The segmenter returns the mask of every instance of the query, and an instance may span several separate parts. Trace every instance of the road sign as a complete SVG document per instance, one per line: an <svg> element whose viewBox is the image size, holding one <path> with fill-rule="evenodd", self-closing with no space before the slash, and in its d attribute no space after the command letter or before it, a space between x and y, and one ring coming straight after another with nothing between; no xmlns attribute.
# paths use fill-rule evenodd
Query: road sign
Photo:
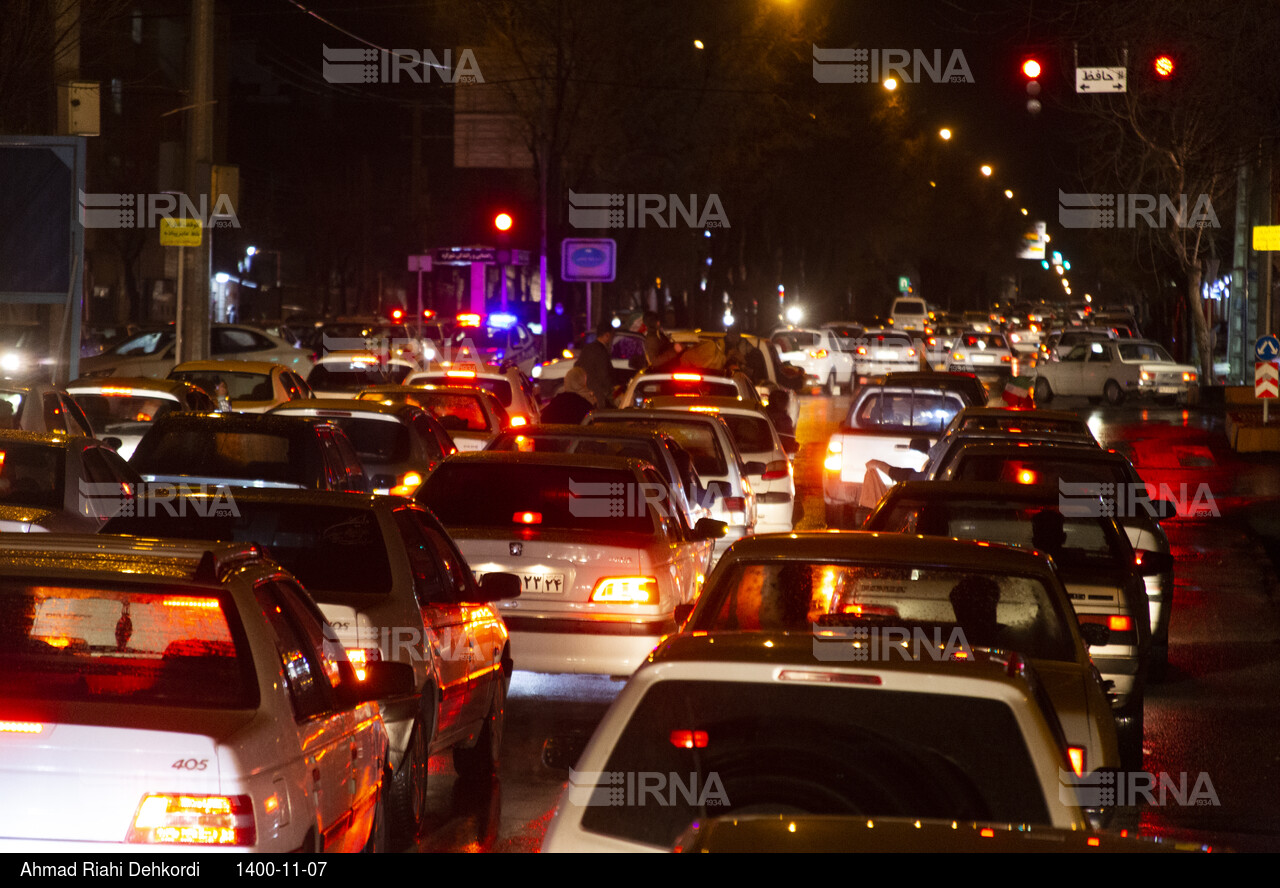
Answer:
<svg viewBox="0 0 1280 888"><path fill-rule="evenodd" d="M561 278L566 281L591 281L610 282L615 279L616 269L616 241L608 238L595 238L591 239L566 239L562 241L562 259Z"/></svg>
<svg viewBox="0 0 1280 888"><path fill-rule="evenodd" d="M911 292L911 285L910 278L906 276L898 276L898 288L899 292L905 294Z"/></svg>
<svg viewBox="0 0 1280 888"><path fill-rule="evenodd" d="M1267 335L1259 338L1256 343L1255 354L1256 360L1260 362L1274 362L1280 359L1280 338L1273 335Z"/></svg>
<svg viewBox="0 0 1280 888"><path fill-rule="evenodd" d="M203 224L199 219L183 218L171 218L161 217L159 231L160 242L162 246L196 247L201 245Z"/></svg>
<svg viewBox="0 0 1280 888"><path fill-rule="evenodd" d="M1254 226L1252 248L1256 251L1280 251L1280 225L1273 225L1269 226Z"/></svg>
<svg viewBox="0 0 1280 888"><path fill-rule="evenodd" d="M1259 399L1275 399L1280 396L1280 362L1272 361L1260 361L1255 363L1255 397Z"/></svg>
<svg viewBox="0 0 1280 888"><path fill-rule="evenodd" d="M1127 92L1127 69L1122 66L1117 67L1076 67L1076 93Z"/></svg>
<svg viewBox="0 0 1280 888"><path fill-rule="evenodd" d="M434 263L444 265L467 265L475 263L495 264L497 260L497 250L493 248L481 247L483 248L438 248L435 252Z"/></svg>

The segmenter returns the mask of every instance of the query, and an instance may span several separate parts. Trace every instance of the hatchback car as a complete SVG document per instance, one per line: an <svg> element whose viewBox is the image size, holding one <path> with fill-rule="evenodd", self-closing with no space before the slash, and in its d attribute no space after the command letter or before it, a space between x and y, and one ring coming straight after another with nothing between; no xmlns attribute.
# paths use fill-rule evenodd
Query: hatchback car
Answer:
<svg viewBox="0 0 1280 888"><path fill-rule="evenodd" d="M448 433L458 451L467 452L483 450L493 439L510 426L510 418L496 397L483 389L460 386L376 386L361 391L356 398L360 400L410 403L432 414Z"/></svg>
<svg viewBox="0 0 1280 888"><path fill-rule="evenodd" d="M354 851L377 846L385 823L382 788L388 759L388 740L376 700L412 692L405 668L379 662L359 682L331 629L295 580L254 546L132 540L101 536L5 539L0 548L0 660L6 679L0 686L0 702L7 719L0 728L0 795L22 803L0 806L0 850L132 854L162 851Z"/></svg>
<svg viewBox="0 0 1280 888"><path fill-rule="evenodd" d="M97 533L107 519L129 505L141 478L138 473L106 444L95 439L59 434L40 435L24 432L0 431L0 531Z"/></svg>
<svg viewBox="0 0 1280 888"><path fill-rule="evenodd" d="M592 457L579 454L489 452L454 456L428 478L415 499L435 513L478 576L501 571L519 576L522 596L499 607L511 634L512 654L517 668L550 673L630 674L664 635L675 630L674 608L695 600L710 566L712 540L724 530L724 524L707 519L689 528L680 509L671 508L664 479L646 462L616 457Z"/></svg>
<svg viewBox="0 0 1280 888"><path fill-rule="evenodd" d="M514 577L494 576L482 585L475 581L458 551L432 516L399 497L355 497L333 493L240 492L236 494L232 514L212 515L197 506L202 494L194 495L187 514L176 516L149 506L139 511L142 517L121 517L109 525L108 532L142 536L224 540L263 545L307 587L360 671L372 663L393 661L413 667L415 697L384 701L384 715L390 738L392 778L387 790L393 844L401 846L415 836L425 817L429 756L452 750L456 769L467 778L490 775L497 764L502 734L506 687L512 666L506 631L490 601L517 593Z"/></svg>

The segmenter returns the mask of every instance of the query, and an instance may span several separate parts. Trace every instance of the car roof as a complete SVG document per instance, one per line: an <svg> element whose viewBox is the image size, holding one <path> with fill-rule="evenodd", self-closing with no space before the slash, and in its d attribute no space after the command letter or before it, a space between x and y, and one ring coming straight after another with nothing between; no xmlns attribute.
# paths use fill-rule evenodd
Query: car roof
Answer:
<svg viewBox="0 0 1280 888"><path fill-rule="evenodd" d="M499 465L534 465L610 469L628 468L634 471L652 464L648 461L631 457L573 453L569 454L552 452L474 451L453 455L436 470L438 472L452 465L475 463Z"/></svg>
<svg viewBox="0 0 1280 888"><path fill-rule="evenodd" d="M1012 482L940 481L912 480L898 483L886 495L886 499L923 499L982 502L997 501L1009 501L1047 507L1062 507L1062 495L1054 485L1023 484Z"/></svg>
<svg viewBox="0 0 1280 888"><path fill-rule="evenodd" d="M916 535L861 531L808 531L802 532L765 534L744 538L734 543L722 558L722 562L737 560L795 560L809 562L872 562L886 565L939 566L1023 574L1052 572L1044 558L1026 549L998 544Z"/></svg>
<svg viewBox="0 0 1280 888"><path fill-rule="evenodd" d="M529 436L534 437L545 435L590 438L603 438L636 439L663 441L670 440L669 436L657 429L626 426L619 424L596 425L560 424L543 424L521 428L510 429L503 432L503 437Z"/></svg>
<svg viewBox="0 0 1280 888"><path fill-rule="evenodd" d="M160 417L153 422L153 430L158 427L189 426L221 428L233 431L295 432L301 429L309 429L315 425L309 418L270 414L178 412Z"/></svg>
<svg viewBox="0 0 1280 888"><path fill-rule="evenodd" d="M43 433L21 430L0 430L0 443L7 442L17 442L55 447L61 449L71 444L78 443L82 444L97 443L96 439L82 436L75 436L59 431Z"/></svg>
<svg viewBox="0 0 1280 888"><path fill-rule="evenodd" d="M252 543L223 543L208 541L150 540L106 534L47 534L5 535L0 541L0 575L21 576L37 571L40 575L55 574L66 577L82 574L112 573L115 579L122 579L121 569L127 566L129 582L169 582L180 577L199 583L217 584L225 570L236 564L266 560L265 551Z"/></svg>
<svg viewBox="0 0 1280 888"><path fill-rule="evenodd" d="M66 389L69 394L90 394L99 392L104 389L132 389L139 392L147 392L172 396L191 391L199 391L206 394L202 388L185 380L149 377L126 377L110 376L108 377L84 377L68 383Z"/></svg>
<svg viewBox="0 0 1280 888"><path fill-rule="evenodd" d="M957 415L957 419L963 419L987 417L1017 419L1025 416L1028 420L1043 419L1054 421L1077 423L1087 427L1087 423L1076 413L1064 410L1030 409L1007 407L981 406L967 406Z"/></svg>
<svg viewBox="0 0 1280 888"><path fill-rule="evenodd" d="M653 406L643 409L686 412L726 413L764 418L768 418L766 413L755 402L739 398L716 397L710 396L702 397L659 396L645 400ZM700 410L689 410L694 407L706 409Z"/></svg>
<svg viewBox="0 0 1280 888"><path fill-rule="evenodd" d="M345 413L384 417L390 420L401 420L406 418L406 414L418 413L429 415L420 408L406 402L396 402L389 404L374 400L366 400L331 398L315 398L313 399L297 399L280 404L268 411L269 415L291 415L299 410L338 411Z"/></svg>
<svg viewBox="0 0 1280 888"><path fill-rule="evenodd" d="M176 365L171 372L197 372L214 371L255 373L269 375L276 369L285 370L290 369L281 364L266 361L207 360L205 361L189 361Z"/></svg>

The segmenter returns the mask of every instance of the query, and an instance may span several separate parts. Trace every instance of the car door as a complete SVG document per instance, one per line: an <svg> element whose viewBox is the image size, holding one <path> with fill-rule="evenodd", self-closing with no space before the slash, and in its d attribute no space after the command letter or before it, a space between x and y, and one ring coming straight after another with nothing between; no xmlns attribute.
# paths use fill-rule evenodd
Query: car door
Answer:
<svg viewBox="0 0 1280 888"><path fill-rule="evenodd" d="M288 693L294 716L293 728L305 771L303 787L297 787L296 798L311 798L316 825L319 849L328 852L344 850L352 813L352 758L351 744L355 722L353 712L337 708L331 674L336 675L336 669L330 661L321 658L298 624L293 609L275 582L265 582L255 587L255 597L270 628L280 661L278 673Z"/></svg>
<svg viewBox="0 0 1280 888"><path fill-rule="evenodd" d="M467 630L464 610L451 598L452 586L441 570L431 543L423 534L413 509L406 507L393 513L397 529L409 563L430 655L438 665L440 701L435 739L441 744L446 745L466 729L465 715L469 705L472 643Z"/></svg>
<svg viewBox="0 0 1280 888"><path fill-rule="evenodd" d="M1081 393L1091 396L1102 396L1105 383L1112 377L1115 349L1111 344L1102 342L1093 342L1088 344L1086 359L1082 369Z"/></svg>
<svg viewBox="0 0 1280 888"><path fill-rule="evenodd" d="M1054 365L1047 368L1051 386L1055 393L1066 395L1078 395L1084 393L1084 380L1083 375L1088 353L1087 344L1080 344L1075 346Z"/></svg>

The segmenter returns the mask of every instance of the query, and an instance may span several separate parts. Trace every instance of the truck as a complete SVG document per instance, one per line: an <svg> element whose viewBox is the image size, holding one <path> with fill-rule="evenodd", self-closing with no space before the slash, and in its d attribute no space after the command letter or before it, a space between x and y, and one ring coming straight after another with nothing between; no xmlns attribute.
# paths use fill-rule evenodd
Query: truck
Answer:
<svg viewBox="0 0 1280 888"><path fill-rule="evenodd" d="M857 527L875 504L862 495L869 462L876 461L896 469L918 472L924 467L928 452L957 414L966 406L976 406L962 392L924 379L911 383L887 382L863 386L855 397L841 426L829 439L823 466L823 493L828 528Z"/></svg>

